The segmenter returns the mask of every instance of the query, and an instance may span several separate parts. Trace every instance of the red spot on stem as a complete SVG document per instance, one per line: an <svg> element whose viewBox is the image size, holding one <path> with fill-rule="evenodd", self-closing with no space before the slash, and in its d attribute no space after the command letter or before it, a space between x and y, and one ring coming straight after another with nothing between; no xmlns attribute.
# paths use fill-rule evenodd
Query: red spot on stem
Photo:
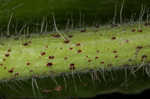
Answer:
<svg viewBox="0 0 150 99"><path fill-rule="evenodd" d="M147 55L142 55L141 57L141 61L142 61L147 58Z"/></svg>
<svg viewBox="0 0 150 99"><path fill-rule="evenodd" d="M12 73L14 72L14 68L12 68L7 72Z"/></svg>
<svg viewBox="0 0 150 99"><path fill-rule="evenodd" d="M55 38L57 38L62 37L58 34L53 34L51 35Z"/></svg>
<svg viewBox="0 0 150 99"><path fill-rule="evenodd" d="M118 55L116 55L115 58L118 58Z"/></svg>
<svg viewBox="0 0 150 99"><path fill-rule="evenodd" d="M74 48L71 47L68 49L72 50Z"/></svg>
<svg viewBox="0 0 150 99"><path fill-rule="evenodd" d="M47 57L50 59L54 59L56 57L52 56Z"/></svg>
<svg viewBox="0 0 150 99"><path fill-rule="evenodd" d="M101 64L104 64L104 61L102 61Z"/></svg>
<svg viewBox="0 0 150 99"><path fill-rule="evenodd" d="M41 56L42 56L46 55L46 52L41 52Z"/></svg>
<svg viewBox="0 0 150 99"><path fill-rule="evenodd" d="M138 32L143 32L143 30L141 29L139 29Z"/></svg>
<svg viewBox="0 0 150 99"><path fill-rule="evenodd" d="M117 37L112 37L112 40L115 40L116 38Z"/></svg>
<svg viewBox="0 0 150 99"><path fill-rule="evenodd" d="M71 38L74 36L72 35L67 36L70 38Z"/></svg>
<svg viewBox="0 0 150 99"><path fill-rule="evenodd" d="M76 52L81 53L83 51L80 49Z"/></svg>
<svg viewBox="0 0 150 99"><path fill-rule="evenodd" d="M29 66L30 64L30 62L28 62L25 64Z"/></svg>
<svg viewBox="0 0 150 99"><path fill-rule="evenodd" d="M113 53L117 53L116 49L115 51L114 49Z"/></svg>
<svg viewBox="0 0 150 99"><path fill-rule="evenodd" d="M64 43L68 44L70 41L68 40L64 40Z"/></svg>
<svg viewBox="0 0 150 99"><path fill-rule="evenodd" d="M142 46L137 46L136 49L142 49L144 47Z"/></svg>
<svg viewBox="0 0 150 99"><path fill-rule="evenodd" d="M11 49L9 47L8 52L11 52Z"/></svg>
<svg viewBox="0 0 150 99"><path fill-rule="evenodd" d="M70 66L70 70L74 70L75 68L75 64L71 63Z"/></svg>
<svg viewBox="0 0 150 99"><path fill-rule="evenodd" d="M126 43L130 42L128 41L130 40L125 40Z"/></svg>
<svg viewBox="0 0 150 99"><path fill-rule="evenodd" d="M82 44L78 43L77 42L76 46L80 46Z"/></svg>
<svg viewBox="0 0 150 99"><path fill-rule="evenodd" d="M96 56L95 59L98 59L100 57Z"/></svg>
<svg viewBox="0 0 150 99"><path fill-rule="evenodd" d="M89 59L88 62L91 62L93 60Z"/></svg>
<svg viewBox="0 0 150 99"><path fill-rule="evenodd" d="M5 53L5 57L9 57L11 55L7 53L6 55Z"/></svg>
<svg viewBox="0 0 150 99"><path fill-rule="evenodd" d="M46 64L47 67L51 67L53 64L54 63L50 62Z"/></svg>
<svg viewBox="0 0 150 99"><path fill-rule="evenodd" d="M136 32L136 29L133 29L130 31L135 32Z"/></svg>
<svg viewBox="0 0 150 99"><path fill-rule="evenodd" d="M28 46L28 43L25 43L22 45L27 46Z"/></svg>

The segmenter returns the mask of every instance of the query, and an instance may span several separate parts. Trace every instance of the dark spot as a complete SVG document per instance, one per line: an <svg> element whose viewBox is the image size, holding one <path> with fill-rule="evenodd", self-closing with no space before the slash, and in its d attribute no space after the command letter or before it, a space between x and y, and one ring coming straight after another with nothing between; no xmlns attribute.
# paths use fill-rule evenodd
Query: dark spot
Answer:
<svg viewBox="0 0 150 99"><path fill-rule="evenodd" d="M147 55L142 55L141 58L142 61L147 58Z"/></svg>
<svg viewBox="0 0 150 99"><path fill-rule="evenodd" d="M63 89L62 86L59 85L55 88L53 89L58 92L59 92Z"/></svg>
<svg viewBox="0 0 150 99"><path fill-rule="evenodd" d="M114 49L113 53L117 53L116 49L115 51Z"/></svg>
<svg viewBox="0 0 150 99"><path fill-rule="evenodd" d="M25 64L29 66L30 64L30 62L28 62Z"/></svg>
<svg viewBox="0 0 150 99"><path fill-rule="evenodd" d="M118 58L118 55L116 55L115 58Z"/></svg>
<svg viewBox="0 0 150 99"><path fill-rule="evenodd" d="M5 53L5 57L9 57L11 55L7 53L6 55Z"/></svg>
<svg viewBox="0 0 150 99"><path fill-rule="evenodd" d="M130 42L128 41L130 40L125 40L126 43Z"/></svg>
<svg viewBox="0 0 150 99"><path fill-rule="evenodd" d="M75 68L75 64L71 63L70 66L70 70L74 70Z"/></svg>
<svg viewBox="0 0 150 99"><path fill-rule="evenodd" d="M4 67L5 71L7 68L8 67Z"/></svg>
<svg viewBox="0 0 150 99"><path fill-rule="evenodd" d="M136 29L133 29L130 31L135 32L136 32Z"/></svg>
<svg viewBox="0 0 150 99"><path fill-rule="evenodd" d="M47 67L51 67L53 64L54 63L50 62L46 64Z"/></svg>
<svg viewBox="0 0 150 99"><path fill-rule="evenodd" d="M12 73L14 72L14 68L12 68L7 72Z"/></svg>
<svg viewBox="0 0 150 99"><path fill-rule="evenodd" d="M112 40L115 40L116 38L117 37L112 37Z"/></svg>
<svg viewBox="0 0 150 99"><path fill-rule="evenodd" d="M143 48L143 46L137 46L136 49L140 49L139 50Z"/></svg>
<svg viewBox="0 0 150 99"><path fill-rule="evenodd" d="M100 57L96 56L95 59L98 59Z"/></svg>
<svg viewBox="0 0 150 99"><path fill-rule="evenodd" d="M50 59L54 59L56 57L52 56L47 57Z"/></svg>
<svg viewBox="0 0 150 99"><path fill-rule="evenodd" d="M11 52L11 49L9 47L8 52Z"/></svg>
<svg viewBox="0 0 150 99"><path fill-rule="evenodd" d="M78 43L77 42L76 46L80 46L82 44Z"/></svg>
<svg viewBox="0 0 150 99"><path fill-rule="evenodd" d="M138 32L143 32L143 30L141 29L139 29Z"/></svg>
<svg viewBox="0 0 150 99"><path fill-rule="evenodd" d="M80 49L76 52L81 53L83 51Z"/></svg>
<svg viewBox="0 0 150 99"><path fill-rule="evenodd" d="M22 45L27 46L28 46L28 43L25 43Z"/></svg>
<svg viewBox="0 0 150 99"><path fill-rule="evenodd" d="M0 64L0 66L3 66L3 64Z"/></svg>
<svg viewBox="0 0 150 99"><path fill-rule="evenodd" d="M64 44L65 42L66 44L70 42L69 40L64 40Z"/></svg>
<svg viewBox="0 0 150 99"><path fill-rule="evenodd" d="M104 61L102 61L101 64L104 64Z"/></svg>
<svg viewBox="0 0 150 99"><path fill-rule="evenodd" d="M72 35L67 36L70 38L71 38L74 36Z"/></svg>
<svg viewBox="0 0 150 99"><path fill-rule="evenodd" d="M55 37L53 38L57 38L62 37L58 34L52 34L51 36Z"/></svg>
<svg viewBox="0 0 150 99"><path fill-rule="evenodd" d="M89 59L88 62L91 62L93 60Z"/></svg>
<svg viewBox="0 0 150 99"><path fill-rule="evenodd" d="M69 48L71 50L74 48L71 48L73 47Z"/></svg>
<svg viewBox="0 0 150 99"><path fill-rule="evenodd" d="M41 56L42 56L46 55L46 52L41 52Z"/></svg>

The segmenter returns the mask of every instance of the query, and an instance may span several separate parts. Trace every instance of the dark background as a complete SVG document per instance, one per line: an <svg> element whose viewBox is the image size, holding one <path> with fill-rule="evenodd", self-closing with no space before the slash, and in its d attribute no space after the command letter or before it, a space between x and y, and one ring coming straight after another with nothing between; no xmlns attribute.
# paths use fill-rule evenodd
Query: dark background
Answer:
<svg viewBox="0 0 150 99"><path fill-rule="evenodd" d="M140 93L136 94L128 94L114 93L108 94L98 95L92 98L80 98L83 99L139 99L137 98L144 99L149 99L150 97L150 89L149 89L147 90L146 90Z"/></svg>

